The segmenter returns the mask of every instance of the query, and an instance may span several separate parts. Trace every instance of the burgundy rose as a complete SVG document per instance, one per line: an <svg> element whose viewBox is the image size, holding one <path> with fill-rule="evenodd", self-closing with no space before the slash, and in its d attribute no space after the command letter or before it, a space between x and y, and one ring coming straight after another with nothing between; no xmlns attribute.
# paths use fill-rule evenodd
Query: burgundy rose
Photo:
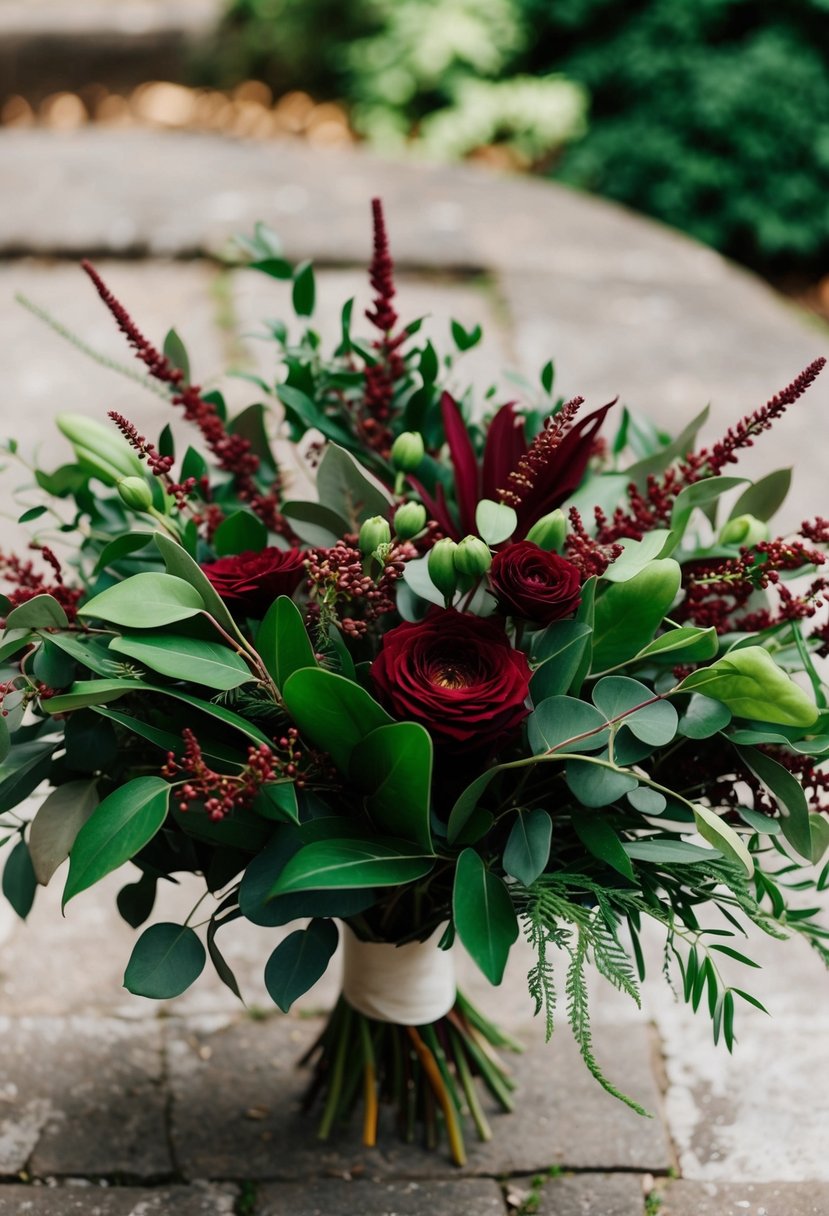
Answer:
<svg viewBox="0 0 829 1216"><path fill-rule="evenodd" d="M259 552L247 551L202 565L202 571L234 614L261 619L278 595L293 595L304 574L305 552L297 548L283 550L276 547L267 547Z"/></svg>
<svg viewBox="0 0 829 1216"><path fill-rule="evenodd" d="M402 624L385 635L380 652L370 670L379 698L396 717L421 723L437 743L456 749L465 744L490 746L509 738L529 711L526 702L530 672L525 655L512 647L500 621L436 609L423 622Z"/></svg>
<svg viewBox="0 0 829 1216"><path fill-rule="evenodd" d="M504 613L544 625L572 614L579 605L581 597L581 575L576 566L554 553L547 552L531 541L522 541L505 547L495 555L489 573L490 584Z"/></svg>

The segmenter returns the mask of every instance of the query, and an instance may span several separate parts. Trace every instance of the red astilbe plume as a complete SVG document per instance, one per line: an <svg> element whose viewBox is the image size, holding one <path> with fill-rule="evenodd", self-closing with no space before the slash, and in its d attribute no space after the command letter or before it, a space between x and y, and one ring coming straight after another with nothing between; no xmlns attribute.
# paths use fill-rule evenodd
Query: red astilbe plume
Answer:
<svg viewBox="0 0 829 1216"><path fill-rule="evenodd" d="M806 392L825 366L826 358L820 357L808 365L793 381L761 407L743 418L735 427L729 428L724 437L710 448L687 454L683 461L667 470L661 479L649 476L644 492L633 483L628 487L628 509L618 508L610 521L602 520L598 539L608 542L623 538L641 539L648 531L668 525L675 499L684 488L704 478L719 475L726 466L737 462L739 452L753 445L756 436L769 429L780 416Z"/></svg>
<svg viewBox="0 0 829 1216"><path fill-rule="evenodd" d="M122 435L137 453L139 459L146 460L149 468L153 475L163 480L166 490L175 500L175 505L178 510L184 510L187 505L188 496L195 490L197 483L196 478L191 476L182 483L176 482L170 478L169 474L174 462L172 456L162 456L151 442L138 433L137 427L117 411L109 411L108 416L114 423Z"/></svg>
<svg viewBox="0 0 829 1216"><path fill-rule="evenodd" d="M519 461L517 466L508 474L506 486L497 488L500 501L516 509L523 505L538 481L546 472L556 451L560 447L570 423L574 420L585 398L577 395L562 406L557 414L546 419L541 430Z"/></svg>
<svg viewBox="0 0 829 1216"><path fill-rule="evenodd" d="M83 589L70 587L65 584L60 561L50 548L33 543L30 548L40 553L51 569L51 576L37 571L32 561L22 559L14 554L0 554L0 573L10 586L7 595L12 607L16 607L42 594L48 594L59 603L64 610L70 623L76 619L78 605L84 594Z"/></svg>
<svg viewBox="0 0 829 1216"><path fill-rule="evenodd" d="M622 546L616 543L602 544L587 533L581 515L576 507L571 507L568 513L571 529L564 544L568 560L580 571L584 580L594 575L600 576L605 573L609 565L619 557L623 551Z"/></svg>
<svg viewBox="0 0 829 1216"><path fill-rule="evenodd" d="M195 424L201 432L209 449L222 470L232 475L236 492L272 531L289 535L290 529L278 510L279 477L275 479L269 491L262 494L254 477L260 466L259 457L252 451L250 441L227 431L213 404L202 397L200 387L187 382L183 372L178 368L144 336L124 307L111 292L93 266L86 259L80 264L93 283L99 295L137 355L144 362L153 378L169 387L172 405L181 406L186 420Z"/></svg>
<svg viewBox="0 0 829 1216"><path fill-rule="evenodd" d="M398 318L393 302L396 293L392 262L381 200L375 197L371 202L373 221L373 255L369 270L370 283L376 294L371 308L366 310L366 318L380 331L381 337L372 343L378 356L376 362L365 369L365 391L360 429L368 445L385 456L389 451L392 437L388 426L396 381L404 374L405 364L399 350L406 337L405 331L393 334Z"/></svg>

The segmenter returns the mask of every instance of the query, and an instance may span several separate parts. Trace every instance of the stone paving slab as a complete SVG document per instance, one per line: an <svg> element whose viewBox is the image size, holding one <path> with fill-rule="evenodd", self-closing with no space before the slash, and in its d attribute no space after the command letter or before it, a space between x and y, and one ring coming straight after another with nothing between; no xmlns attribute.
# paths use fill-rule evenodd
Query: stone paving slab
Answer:
<svg viewBox="0 0 829 1216"><path fill-rule="evenodd" d="M243 1166L248 1178L293 1180L326 1173L351 1174L355 1168L373 1174L416 1178L457 1176L458 1172L442 1153L429 1154L398 1142L391 1127L382 1135L382 1150L364 1150L353 1126L324 1146L315 1141L316 1122L298 1112L307 1076L294 1065L320 1029L319 1021L276 1018L263 1021L177 1020L168 1025L168 1071L173 1094L172 1130L175 1156L186 1177L235 1177ZM514 1115L492 1114L494 1141L481 1145L469 1134L467 1175L499 1175L543 1170L554 1164L585 1169L634 1169L664 1172L672 1162L664 1128L658 1114L659 1096L650 1071L648 1034L645 1027L625 1027L621 1032L607 1025L596 1028L597 1050L616 1082L658 1115L652 1120L644 1120L604 1093L587 1074L567 1034L559 1036L549 1045L531 1042L525 1054L508 1060L518 1084L518 1109Z"/></svg>
<svg viewBox="0 0 829 1216"><path fill-rule="evenodd" d="M506 1210L501 1190L493 1180L468 1180L453 1182L409 1182L326 1180L313 1179L299 1184L285 1184L263 1187L257 1195L256 1216L504 1216Z"/></svg>
<svg viewBox="0 0 829 1216"><path fill-rule="evenodd" d="M640 1176L632 1174L578 1174L542 1179L522 1178L512 1180L507 1188L507 1198L512 1201L537 1197L537 1206L532 1209L538 1216L642 1216L644 1201L643 1183Z"/></svg>
<svg viewBox="0 0 829 1216"><path fill-rule="evenodd" d="M225 1185L201 1185L147 1189L90 1185L36 1186L0 1185L0 1216L232 1216L236 1194L235 1188Z"/></svg>
<svg viewBox="0 0 829 1216"><path fill-rule="evenodd" d="M2 1065L0 1072L0 1175L12 1175L26 1168L35 1176L120 1174L137 1178L168 1176L173 1169L166 1138L160 1030L155 1023L133 1024L99 1017L91 1018L0 1018Z"/></svg>
<svg viewBox="0 0 829 1216"><path fill-rule="evenodd" d="M825 1216L829 1209L829 1185L814 1182L753 1184L749 1182L712 1184L681 1181L670 1184L665 1192L658 1216Z"/></svg>

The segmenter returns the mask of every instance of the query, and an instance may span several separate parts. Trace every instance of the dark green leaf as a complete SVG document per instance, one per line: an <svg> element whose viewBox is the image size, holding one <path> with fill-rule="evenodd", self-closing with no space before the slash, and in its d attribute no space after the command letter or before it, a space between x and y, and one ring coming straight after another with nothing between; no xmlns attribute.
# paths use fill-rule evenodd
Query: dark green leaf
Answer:
<svg viewBox="0 0 829 1216"><path fill-rule="evenodd" d="M366 809L380 830L415 843L427 853L431 853L430 806L432 763L432 743L429 735L421 725L409 722L397 722L377 728L356 744L351 754L350 769L352 780L366 792Z"/></svg>
<svg viewBox="0 0 829 1216"><path fill-rule="evenodd" d="M16 744L0 766L0 814L15 807L34 791L49 772L53 754L58 745L57 739L43 743L39 742Z"/></svg>
<svg viewBox="0 0 829 1216"><path fill-rule="evenodd" d="M47 594L40 594L11 610L6 620L6 631L25 628L62 628L68 625L66 614L59 602Z"/></svg>
<svg viewBox="0 0 829 1216"><path fill-rule="evenodd" d="M377 515L387 518L393 506L393 499L389 491L346 450L334 443L328 443L317 472L317 488L320 501L348 522L350 530L358 532L360 524L370 517Z"/></svg>
<svg viewBox="0 0 829 1216"><path fill-rule="evenodd" d="M29 850L24 840L20 839L8 855L3 872L2 885L2 892L17 915L22 919L26 919L33 905L37 883Z"/></svg>
<svg viewBox="0 0 829 1216"><path fill-rule="evenodd" d="M294 269L290 262L278 257L268 257L248 263L248 267L280 280L289 280L293 279Z"/></svg>
<svg viewBox="0 0 829 1216"><path fill-rule="evenodd" d="M737 751L743 761L775 798L780 812L782 831L786 838L802 857L811 859L812 842L808 803L802 785L787 769L769 756L755 748L737 747Z"/></svg>
<svg viewBox="0 0 829 1216"><path fill-rule="evenodd" d="M235 636L240 636L235 622L227 607L198 564L186 551L182 546L161 532L156 532L154 536L155 543L161 554L168 573L189 583L198 593L208 613L228 632Z"/></svg>
<svg viewBox="0 0 829 1216"><path fill-rule="evenodd" d="M269 439L265 425L266 407L261 403L254 403L239 413L228 425L228 431L247 440L252 453L258 457L262 465L272 473L277 473L277 465L271 450ZM182 469L182 477L186 476Z"/></svg>
<svg viewBox="0 0 829 1216"><path fill-rule="evenodd" d="M299 812L295 785L290 781L274 781L268 783L261 788L252 805L252 809L263 818L279 822L299 822Z"/></svg>
<svg viewBox="0 0 829 1216"><path fill-rule="evenodd" d="M627 800L636 810L645 815L658 815L664 812L667 804L665 796L658 791L642 786L627 793Z"/></svg>
<svg viewBox="0 0 829 1216"><path fill-rule="evenodd" d="M155 628L189 618L205 610L205 603L198 591L189 583L178 577L164 573L147 572L135 575L111 586L88 601L79 611L79 615L133 628Z"/></svg>
<svg viewBox="0 0 829 1216"><path fill-rule="evenodd" d="M318 666L314 651L300 611L288 596L279 596L271 606L263 619L256 636L256 648L269 674L280 692L293 672L306 668L314 668Z"/></svg>
<svg viewBox="0 0 829 1216"><path fill-rule="evenodd" d="M329 507L315 502L289 501L282 504L281 512L291 524L293 530L303 543L317 547L331 547L350 530L350 526L345 519Z"/></svg>
<svg viewBox="0 0 829 1216"><path fill-rule="evenodd" d="M680 587L681 575L679 564L671 559L661 559L652 562L627 582L611 584L596 600L594 629L592 671L601 671L621 664L637 655L653 638L670 608Z"/></svg>
<svg viewBox="0 0 829 1216"><path fill-rule="evenodd" d="M238 510L227 517L220 523L213 536L213 546L218 556L236 555L240 553L250 551L258 552L267 546L268 534L265 524L256 516L246 510Z"/></svg>
<svg viewBox="0 0 829 1216"><path fill-rule="evenodd" d="M604 715L592 705L572 697L555 696L542 701L528 719L528 737L533 754L538 755L553 751L560 752L596 751L607 745L609 733Z"/></svg>
<svg viewBox="0 0 829 1216"><path fill-rule="evenodd" d="M398 886L425 876L433 867L435 859L413 849L408 841L378 838L369 841L350 839L323 840L305 846L288 862L272 890L273 896L295 891Z"/></svg>
<svg viewBox="0 0 829 1216"><path fill-rule="evenodd" d="M592 630L586 623L575 621L561 621L553 623L535 636L532 646L532 658L541 664L532 676L531 693L534 703L538 704L549 697L565 694L571 686L588 649Z"/></svg>
<svg viewBox="0 0 829 1216"><path fill-rule="evenodd" d="M110 650L128 656L142 665L170 678L192 682L222 691L233 689L254 679L249 667L240 654L220 643L169 633L154 632L143 634L128 634L114 638L110 644Z"/></svg>
<svg viewBox="0 0 829 1216"><path fill-rule="evenodd" d="M41 517L47 510L46 506L40 505L25 510L19 517L17 521L20 524L31 522Z"/></svg>
<svg viewBox="0 0 829 1216"><path fill-rule="evenodd" d="M154 837L166 819L170 785L159 777L146 776L133 779L109 794L97 807L77 835L70 853L70 867L63 898L64 906L74 897L126 862Z"/></svg>
<svg viewBox="0 0 829 1216"><path fill-rule="evenodd" d="M308 317L312 315L314 310L316 293L314 272L311 262L304 262L293 271L293 278L292 301L294 310L297 316Z"/></svg>
<svg viewBox="0 0 829 1216"><path fill-rule="evenodd" d="M204 968L206 957L204 946L192 928L167 922L151 925L136 942L124 975L124 987L134 994L154 999L171 999L181 994L198 978Z"/></svg>
<svg viewBox="0 0 829 1216"><path fill-rule="evenodd" d="M544 870L549 859L552 834L552 821L548 812L540 808L529 810L519 810L510 832L503 856L503 863L506 873L515 878L527 887L531 886Z"/></svg>
<svg viewBox="0 0 829 1216"><path fill-rule="evenodd" d="M213 918L209 921L206 934L207 948L209 956L219 978L239 1000L243 999L236 977L216 943L215 939L218 929L229 920L239 915L238 911L233 915L228 916L220 922Z"/></svg>
<svg viewBox="0 0 829 1216"><path fill-rule="evenodd" d="M699 693L694 693L691 697L688 707L680 720L678 728L679 734L692 739L705 739L725 728L731 720L731 711L723 704Z"/></svg>
<svg viewBox="0 0 829 1216"><path fill-rule="evenodd" d="M157 876L144 872L137 881L126 885L119 891L116 897L116 902L119 913L124 921L134 929L139 928L151 915L155 902L157 883Z"/></svg>
<svg viewBox="0 0 829 1216"><path fill-rule="evenodd" d="M287 1013L295 1001L312 987L323 975L338 944L338 929L332 920L316 918L306 928L292 933L279 944L269 957L265 969L265 984L269 994L279 1008Z"/></svg>
<svg viewBox="0 0 829 1216"><path fill-rule="evenodd" d="M31 669L36 679L52 689L59 689L69 686L73 681L76 669L76 665L73 659L61 648L53 644L50 638L44 636L41 644L36 651L32 660Z"/></svg>
<svg viewBox="0 0 829 1216"><path fill-rule="evenodd" d="M61 863L67 859L78 833L90 817L98 803L97 784L93 779L67 782L53 790L40 806L32 822L29 837L29 848L37 882L46 886Z"/></svg>
<svg viewBox="0 0 829 1216"><path fill-rule="evenodd" d="M190 383L190 364L185 346L175 329L170 329L164 339L163 352L176 369L181 370L185 382Z"/></svg>
<svg viewBox="0 0 829 1216"><path fill-rule="evenodd" d="M667 745L676 734L678 720L675 708L669 701L655 698L653 691L637 681L623 676L608 676L598 681L593 690L592 697L594 703L610 722L623 716L624 725L641 741L655 747Z"/></svg>
<svg viewBox="0 0 829 1216"><path fill-rule="evenodd" d="M459 938L467 951L489 981L495 986L501 983L510 950L519 933L517 918L508 890L502 880L488 870L476 850L468 848L461 853L457 863L453 895L453 920Z"/></svg>
<svg viewBox="0 0 829 1216"><path fill-rule="evenodd" d="M116 563L126 557L145 548L153 538L153 533L136 532L117 537L105 545L96 564L95 573L99 573L107 567Z"/></svg>
<svg viewBox="0 0 829 1216"><path fill-rule="evenodd" d="M287 710L304 737L316 746L329 752L337 768L344 774L348 774L352 750L360 741L377 728L391 724L392 719L380 705L360 686L343 677L319 668L305 668L293 673L287 680L283 689L283 696Z"/></svg>
<svg viewBox="0 0 829 1216"><path fill-rule="evenodd" d="M629 879L634 880L634 872L628 855L617 834L604 816L595 815L585 811L577 811L573 814L572 823L577 835L589 852Z"/></svg>
<svg viewBox="0 0 829 1216"><path fill-rule="evenodd" d="M609 805L638 787L638 779L634 774L615 768L608 768L585 761L573 759L567 761L565 769L565 777L569 789L583 806L594 808L603 807Z"/></svg>

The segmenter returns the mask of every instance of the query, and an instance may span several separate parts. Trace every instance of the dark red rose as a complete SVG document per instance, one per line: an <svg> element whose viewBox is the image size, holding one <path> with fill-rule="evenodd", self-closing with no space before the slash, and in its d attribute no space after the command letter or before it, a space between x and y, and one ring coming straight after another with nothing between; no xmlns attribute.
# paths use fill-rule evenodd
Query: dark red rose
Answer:
<svg viewBox="0 0 829 1216"><path fill-rule="evenodd" d="M305 552L297 548L283 550L276 547L267 547L259 552L246 551L236 555L224 557L202 566L203 571L215 589L233 612L239 615L261 619L278 595L293 595L304 574Z"/></svg>
<svg viewBox="0 0 829 1216"><path fill-rule="evenodd" d="M544 625L572 614L581 602L581 575L576 566L554 553L545 551L533 542L522 541L503 548L494 556L489 573L490 584L503 611L510 615Z"/></svg>
<svg viewBox="0 0 829 1216"><path fill-rule="evenodd" d="M492 746L511 736L529 711L526 703L530 673L525 655L511 646L501 621L437 609L422 622L401 624L385 635L380 652L370 670L379 698L397 718L421 723L439 744L456 749L464 745Z"/></svg>

